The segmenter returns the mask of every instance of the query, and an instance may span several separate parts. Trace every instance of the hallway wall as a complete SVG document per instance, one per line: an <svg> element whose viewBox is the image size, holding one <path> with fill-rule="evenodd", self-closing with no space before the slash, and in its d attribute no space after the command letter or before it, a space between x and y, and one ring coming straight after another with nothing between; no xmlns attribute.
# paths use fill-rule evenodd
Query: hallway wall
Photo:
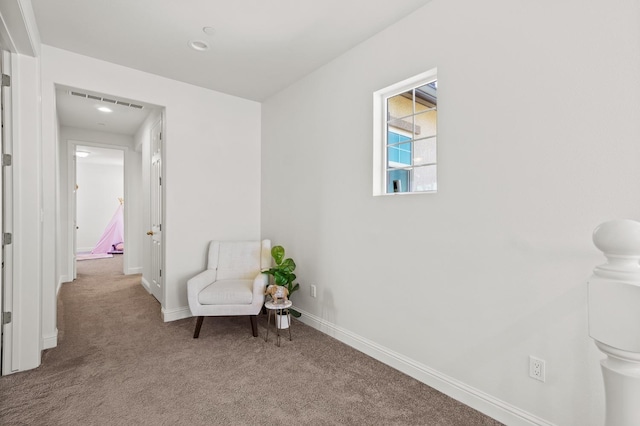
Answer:
<svg viewBox="0 0 640 426"><path fill-rule="evenodd" d="M588 335L586 281L594 267L606 260L591 242L592 230L602 222L618 218L640 219L640 119L640 3L634 0L590 1L433 0L421 9L304 78L263 103L262 233L295 259L302 289L291 297L305 321L509 424L554 424L566 426L602 425L604 418L604 396L599 361L603 356ZM438 193L372 197L373 92L436 67L438 71ZM529 355L546 360L546 383L529 378ZM310 297L309 285L317 285L317 298Z"/></svg>

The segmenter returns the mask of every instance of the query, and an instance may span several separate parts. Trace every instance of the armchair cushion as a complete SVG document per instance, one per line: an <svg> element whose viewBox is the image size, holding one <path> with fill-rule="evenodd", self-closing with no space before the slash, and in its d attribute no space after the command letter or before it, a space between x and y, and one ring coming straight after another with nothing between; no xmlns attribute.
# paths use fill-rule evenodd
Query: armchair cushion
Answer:
<svg viewBox="0 0 640 426"><path fill-rule="evenodd" d="M218 256L214 261L210 252L209 267L212 265L217 265L217 280L236 279L246 279L253 280L258 272L260 272L261 246L261 242L231 241L220 242L217 250L213 249L213 254Z"/></svg>
<svg viewBox="0 0 640 426"><path fill-rule="evenodd" d="M254 281L251 279L228 279L224 280L219 280L207 286L199 293L198 298L199 303L203 305L224 305L247 304L251 304L253 300L253 287Z"/></svg>

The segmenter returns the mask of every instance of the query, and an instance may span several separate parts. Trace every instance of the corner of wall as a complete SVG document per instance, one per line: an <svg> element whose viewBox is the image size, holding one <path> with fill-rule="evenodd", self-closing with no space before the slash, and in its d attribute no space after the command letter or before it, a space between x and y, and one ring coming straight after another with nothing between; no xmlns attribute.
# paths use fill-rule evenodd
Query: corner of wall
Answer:
<svg viewBox="0 0 640 426"><path fill-rule="evenodd" d="M43 335L42 340L42 349L44 350L53 348L57 346L57 342L58 332L57 328L56 328L53 333L51 333L47 335Z"/></svg>
<svg viewBox="0 0 640 426"><path fill-rule="evenodd" d="M169 322L178 320L192 317L193 316L189 307L184 305L183 307L167 309L163 307L161 312L164 322Z"/></svg>

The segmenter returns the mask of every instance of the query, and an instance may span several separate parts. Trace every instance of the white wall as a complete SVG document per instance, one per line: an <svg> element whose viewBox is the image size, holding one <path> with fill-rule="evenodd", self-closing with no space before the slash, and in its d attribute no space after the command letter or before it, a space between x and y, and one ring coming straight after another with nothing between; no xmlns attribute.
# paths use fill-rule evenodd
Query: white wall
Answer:
<svg viewBox="0 0 640 426"><path fill-rule="evenodd" d="M260 104L168 79L43 45L42 50L42 132L43 158L48 159L57 149L53 136L55 83L138 100L166 108L164 165L165 217L163 236L165 247L165 294L163 312L165 320L189 316L186 292L186 280L205 268L206 243L213 238L228 239L260 238ZM43 326L51 329L55 324L55 297L52 291L43 298L44 311ZM44 247L45 274L43 288L47 287L55 280L45 265L55 261L52 244ZM47 198L43 204L46 219L52 212L54 200ZM45 183L56 174L49 164L43 171ZM45 227L52 234L55 227ZM238 174L238 164L243 170Z"/></svg>
<svg viewBox="0 0 640 426"><path fill-rule="evenodd" d="M124 198L124 158L122 165L108 164L97 164L84 162L79 159L77 163L77 176L76 180L79 187L76 198L77 202L77 251L91 251L100 239L107 225L111 220L119 204L118 198Z"/></svg>
<svg viewBox="0 0 640 426"><path fill-rule="evenodd" d="M602 357L587 334L586 280L594 266L604 261L591 242L591 231L601 222L615 218L639 219L640 167L640 78L640 4L634 0L513 2L508 0L434 0L420 10L264 102L262 120L262 236L283 245L297 262L302 290L293 296L294 304L307 313L303 318L403 370L509 423L518 424L524 418L564 425L600 425L604 417L604 398L598 360ZM438 194L372 197L372 92L434 67L438 67L439 99ZM547 379L545 384L528 378L528 355L546 359ZM317 284L318 298L309 297L308 285Z"/></svg>

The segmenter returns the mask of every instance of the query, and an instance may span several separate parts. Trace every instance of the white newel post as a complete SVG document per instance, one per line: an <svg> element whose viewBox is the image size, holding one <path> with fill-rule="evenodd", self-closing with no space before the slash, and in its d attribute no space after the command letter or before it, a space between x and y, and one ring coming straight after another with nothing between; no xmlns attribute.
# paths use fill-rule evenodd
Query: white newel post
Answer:
<svg viewBox="0 0 640 426"><path fill-rule="evenodd" d="M640 236L640 223L632 220L613 220L602 224L594 230L593 240L597 248L603 252L608 262L595 268L588 284L589 298L589 333L600 350L608 356L601 363L605 389L606 407L606 426L640 426Z"/></svg>

